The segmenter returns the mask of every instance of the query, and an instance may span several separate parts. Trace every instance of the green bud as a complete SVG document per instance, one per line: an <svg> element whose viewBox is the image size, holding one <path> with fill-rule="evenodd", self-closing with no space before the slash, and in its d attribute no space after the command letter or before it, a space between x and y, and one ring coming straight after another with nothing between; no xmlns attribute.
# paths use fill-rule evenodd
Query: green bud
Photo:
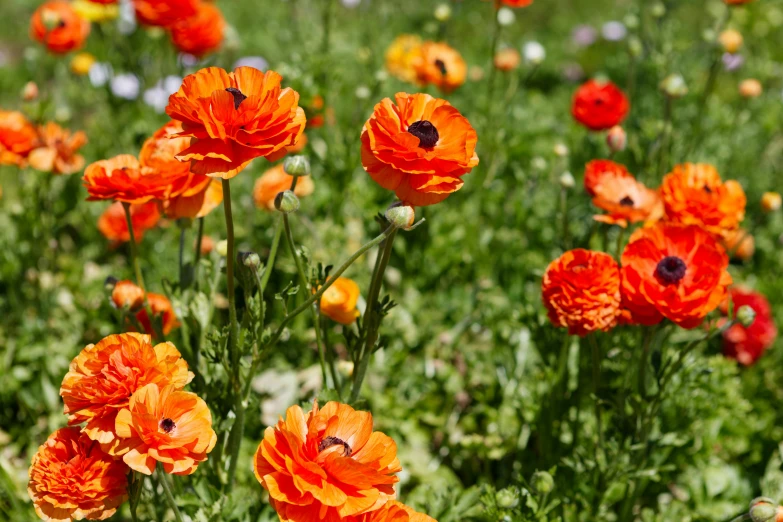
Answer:
<svg viewBox="0 0 783 522"><path fill-rule="evenodd" d="M288 175L298 177L310 175L310 164L308 158L302 155L296 155L294 156L290 156L285 159L283 165L284 170Z"/></svg>
<svg viewBox="0 0 783 522"><path fill-rule="evenodd" d="M215 249L220 256L222 257L226 257L228 253L228 245L226 240L220 240L216 245Z"/></svg>
<svg viewBox="0 0 783 522"><path fill-rule="evenodd" d="M396 203L388 208L385 214L387 220L396 227L405 230L409 230L414 223L415 217L414 207L400 203Z"/></svg>
<svg viewBox="0 0 783 522"><path fill-rule="evenodd" d="M530 483L531 487L536 493L543 494L548 494L553 490L555 485L553 477L547 471L536 471L531 478Z"/></svg>
<svg viewBox="0 0 783 522"><path fill-rule="evenodd" d="M561 187L566 188L564 189L569 189L574 187L576 182L574 176L569 172L565 172L560 176L559 180Z"/></svg>
<svg viewBox="0 0 783 522"><path fill-rule="evenodd" d="M661 2L657 2L652 5L650 12L653 17L658 18L662 18L666 13L666 6Z"/></svg>
<svg viewBox="0 0 783 522"><path fill-rule="evenodd" d="M300 203L298 198L293 191L287 190L286 191L279 193L275 198L274 204L276 209L286 214L295 212L299 209Z"/></svg>
<svg viewBox="0 0 783 522"><path fill-rule="evenodd" d="M628 41L628 48L629 52L632 57L638 57L642 55L643 49L643 45L640 39L635 36L631 36Z"/></svg>
<svg viewBox="0 0 783 522"><path fill-rule="evenodd" d="M754 522L773 522L781 509L771 499L764 497L760 497L753 500L750 505L750 512L749 510L750 519Z"/></svg>
<svg viewBox="0 0 783 522"><path fill-rule="evenodd" d="M260 267L261 263L260 257L254 252L237 252L237 262L252 270L256 270Z"/></svg>
<svg viewBox="0 0 783 522"><path fill-rule="evenodd" d="M513 509L519 505L519 495L515 488L505 488L500 490L496 493L495 498L498 507L505 509Z"/></svg>

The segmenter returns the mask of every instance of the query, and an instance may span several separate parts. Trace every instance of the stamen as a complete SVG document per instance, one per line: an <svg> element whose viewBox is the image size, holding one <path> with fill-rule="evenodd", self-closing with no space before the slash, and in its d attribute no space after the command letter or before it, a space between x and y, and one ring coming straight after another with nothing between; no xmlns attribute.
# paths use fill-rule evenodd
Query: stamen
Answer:
<svg viewBox="0 0 783 522"><path fill-rule="evenodd" d="M676 256L667 256L659 262L654 273L666 284L675 284L681 280L685 276L687 269L686 263L680 258Z"/></svg>
<svg viewBox="0 0 783 522"><path fill-rule="evenodd" d="M239 89L232 87L224 89L228 92L231 93L234 99L234 106L237 110L241 104L247 97L247 96L242 93Z"/></svg>
<svg viewBox="0 0 783 522"><path fill-rule="evenodd" d="M344 447L343 456L346 457L350 457L352 453L352 449L346 442L341 439L332 436L328 436L319 443L318 448L319 453L330 447L337 445L341 445Z"/></svg>
<svg viewBox="0 0 783 522"><path fill-rule="evenodd" d="M430 122L426 120L420 120L409 125L407 132L419 138L419 147L427 149L435 146L439 139L439 134L435 126Z"/></svg>

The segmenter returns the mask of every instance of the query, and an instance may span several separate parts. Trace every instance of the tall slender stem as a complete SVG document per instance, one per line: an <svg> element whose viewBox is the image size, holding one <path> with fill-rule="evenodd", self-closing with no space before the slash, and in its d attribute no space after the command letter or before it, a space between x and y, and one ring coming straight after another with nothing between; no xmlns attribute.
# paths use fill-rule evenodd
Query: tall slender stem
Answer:
<svg viewBox="0 0 783 522"><path fill-rule="evenodd" d="M122 205L124 209L126 218L127 226L129 234L129 243L132 263L134 267L137 283L146 295L146 288L144 282L143 277L138 258L137 248L130 210L130 204L123 201Z"/></svg>
<svg viewBox="0 0 783 522"><path fill-rule="evenodd" d="M598 438L598 448L601 449L604 447L604 439L600 400L599 396L601 373L600 364L601 366L601 354L597 339L595 338L595 334L590 335L590 342L592 350L592 376L595 399L595 413Z"/></svg>
<svg viewBox="0 0 783 522"><path fill-rule="evenodd" d="M178 261L179 269L179 282L180 288L182 288L184 279L184 255L185 243L186 229L184 226L180 226L179 251Z"/></svg>
<svg viewBox="0 0 783 522"><path fill-rule="evenodd" d="M261 280L261 283L259 289L262 295L262 297L272 273L283 229L282 224L282 216L278 218L275 229L275 233L270 252Z"/></svg>
<svg viewBox="0 0 783 522"><path fill-rule="evenodd" d="M342 386L339 380L335 364L334 352L329 342L328 327L328 323L326 317L322 315L320 319L323 338L323 342L327 360L334 387L337 392L339 397L342 398Z"/></svg>
<svg viewBox="0 0 783 522"><path fill-rule="evenodd" d="M176 522L183 522L183 518L176 504L171 487L166 476L166 474L163 470L162 464L158 463L156 470L157 477L164 491L167 501L175 516Z"/></svg>

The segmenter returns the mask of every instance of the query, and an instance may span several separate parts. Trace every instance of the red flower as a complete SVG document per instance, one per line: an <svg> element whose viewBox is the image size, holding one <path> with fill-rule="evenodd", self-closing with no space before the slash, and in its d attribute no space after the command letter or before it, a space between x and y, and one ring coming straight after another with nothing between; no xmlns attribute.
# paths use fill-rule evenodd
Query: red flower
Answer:
<svg viewBox="0 0 783 522"><path fill-rule="evenodd" d="M43 3L35 12L31 20L30 33L32 38L44 44L51 52L61 54L80 48L90 32L90 25L88 21L80 17L69 2L58 0Z"/></svg>
<svg viewBox="0 0 783 522"><path fill-rule="evenodd" d="M589 129L595 131L606 130L621 123L627 115L630 109L630 104L624 93L612 82L599 82L595 80L590 80L578 88L573 98L572 115L577 121Z"/></svg>
<svg viewBox="0 0 783 522"><path fill-rule="evenodd" d="M754 310L756 315L752 323L747 327L737 322L723 332L723 352L725 356L735 359L743 365L750 365L757 361L774 342L777 335L777 330L768 300L761 294L750 290L739 288L732 288L729 294L729 298L721 306L721 311L724 315L728 315L728 301L732 301L732 310L733 318L736 318L738 309L743 306L747 306Z"/></svg>
<svg viewBox="0 0 783 522"><path fill-rule="evenodd" d="M174 311L171 302L165 295L148 292L146 297L154 319L161 321L163 336L168 335L171 331L180 324ZM148 316L146 308L142 308L135 316L144 329L149 335L154 335L154 330Z"/></svg>
<svg viewBox="0 0 783 522"><path fill-rule="evenodd" d="M178 21L171 28L171 38L174 45L179 51L200 57L219 48L223 40L225 27L225 21L220 10L213 5L204 3L199 5L195 15Z"/></svg>
<svg viewBox="0 0 783 522"><path fill-rule="evenodd" d="M130 236L124 209L122 203L117 202L110 205L103 213L98 220L97 226L102 235L111 241L114 245L130 241ZM131 221L136 241L140 241L146 231L155 227L161 218L157 201L151 201L146 203L130 206Z"/></svg>

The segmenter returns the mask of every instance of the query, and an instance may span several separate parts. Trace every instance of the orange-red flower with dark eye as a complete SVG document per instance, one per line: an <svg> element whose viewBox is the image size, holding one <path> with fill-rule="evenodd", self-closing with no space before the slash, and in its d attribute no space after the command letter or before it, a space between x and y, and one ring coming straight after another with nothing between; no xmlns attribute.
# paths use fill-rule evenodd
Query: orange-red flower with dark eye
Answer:
<svg viewBox="0 0 783 522"><path fill-rule="evenodd" d="M464 84L467 73L467 65L459 52L445 43L426 42L419 48L419 53L412 62L413 68L416 74L416 80L421 85L432 84L447 93Z"/></svg>
<svg viewBox="0 0 783 522"><path fill-rule="evenodd" d="M616 325L621 312L620 277L619 267L613 257L607 254L583 249L576 249L566 252L550 264L545 272L542 284L542 296L550 320L555 326L568 328L569 334L583 336L595 331L608 331Z"/></svg>
<svg viewBox="0 0 783 522"><path fill-rule="evenodd" d="M664 177L661 187L661 192L666 212L666 216L669 220L685 224L694 224L704 227L714 235L718 236L727 231L737 229L745 216L746 198L744 191L739 183L733 180L723 182L715 168L707 164L686 163L674 167L673 171Z"/></svg>
<svg viewBox="0 0 783 522"><path fill-rule="evenodd" d="M250 67L239 67L232 74L216 67L209 67L186 77L177 93L171 96L166 111L173 119L182 122L183 130L179 135L195 138L189 147L176 156L180 161L191 161L192 172L228 179L233 177L246 167L253 158L267 157L297 142L304 129L306 122L304 110L298 106L299 94L290 88L281 89L282 76L273 71L262 72Z"/></svg>
<svg viewBox="0 0 783 522"><path fill-rule="evenodd" d="M90 23L78 15L69 1L53 0L40 5L32 17L30 27L30 37L44 44L51 52L61 54L80 48L90 33Z"/></svg>
<svg viewBox="0 0 783 522"><path fill-rule="evenodd" d="M101 215L97 224L98 228L102 235L112 242L115 246L120 243L128 242L130 238L125 212L122 203L117 202L111 204ZM131 221L136 241L140 241L146 231L155 227L160 220L161 216L156 200L145 203L130 206Z"/></svg>
<svg viewBox="0 0 783 522"><path fill-rule="evenodd" d="M106 337L98 343L87 345L71 362L69 371L64 377L60 391L64 404L64 411L71 426L87 422L83 430L91 439L101 443L106 451L112 452L117 442L115 430L115 419L117 412L128 404L128 400L135 390L148 383L170 384L181 390L194 376L188 369L187 364L173 344L161 343L153 347L149 336L136 333L125 333Z"/></svg>
<svg viewBox="0 0 783 522"><path fill-rule="evenodd" d="M662 201L658 192L648 188L643 183L639 182L620 165L609 162L608 169L597 175L590 171L596 170L596 161L588 164L585 180L586 189L593 194L593 204L608 213L594 216L596 221L620 226L626 228L630 223L647 222L653 222L662 218L664 213Z"/></svg>
<svg viewBox="0 0 783 522"><path fill-rule="evenodd" d="M438 522L434 519L426 514L419 513L408 506L395 500L390 500L384 504L381 508L355 517L347 517L342 520L348 522Z"/></svg>
<svg viewBox="0 0 783 522"><path fill-rule="evenodd" d="M153 316L153 320L160 321L161 331L164 336L169 334L172 330L180 325L171 302L165 295L149 292L146 297ZM155 329L150 321L146 308L142 308L135 316L144 329L147 334L154 336Z"/></svg>
<svg viewBox="0 0 783 522"><path fill-rule="evenodd" d="M100 446L76 428L62 428L51 434L33 457L29 471L28 492L37 514L42 520L64 522L75 520L104 520L112 516L127 497L127 466L103 452Z"/></svg>
<svg viewBox="0 0 783 522"><path fill-rule="evenodd" d="M666 318L684 328L693 328L699 325L707 314L715 310L724 298L732 279L727 269L729 260L724 250L707 231L697 226L689 226L673 223L658 223L652 226L638 229L632 235L622 255L621 263L623 306L631 312L633 322L645 325L654 325Z"/></svg>
<svg viewBox="0 0 783 522"><path fill-rule="evenodd" d="M593 160L587 163L585 168L584 183L585 190L592 196L596 196L597 190L603 186L615 183L619 180L627 178L633 179L633 175L627 170L625 166L610 160L602 160Z"/></svg>
<svg viewBox="0 0 783 522"><path fill-rule="evenodd" d="M304 522L328 521L335 522L378 509L395 497L393 485L399 480L395 474L401 470L394 441L383 433L373 431L372 415L368 412L356 411L350 405L330 401L322 409L315 403L312 410L306 415L298 405L287 409L285 420L281 419L276 426L267 428L254 457L254 470L256 478L269 493L270 501L277 512L281 521Z"/></svg>
<svg viewBox="0 0 783 522"><path fill-rule="evenodd" d="M178 21L171 26L171 37L173 45L181 52L187 53L200 57L218 49L223 41L225 28L225 21L221 12L217 7L211 4L201 3L198 7L195 15Z"/></svg>
<svg viewBox="0 0 783 522"><path fill-rule="evenodd" d="M179 20L190 17L195 15L202 0L133 0L137 20L144 25L165 27L169 27Z"/></svg>
<svg viewBox="0 0 783 522"><path fill-rule="evenodd" d="M153 199L164 199L170 188L169 182L176 176L172 173L160 173L148 167L142 167L137 159L131 155L120 155L111 159L98 161L88 166L84 172L83 181L89 195L88 200L111 200L133 204L145 203Z"/></svg>
<svg viewBox="0 0 783 522"><path fill-rule="evenodd" d="M594 80L589 80L577 89L572 101L572 115L580 123L589 129L595 131L605 130L621 123L627 115L630 109L630 104L624 93L612 82L601 82Z"/></svg>
<svg viewBox="0 0 783 522"><path fill-rule="evenodd" d="M434 98L427 94L414 94L398 93L395 97L396 103L387 97L376 105L373 113L364 126L361 138L361 157L364 168L379 185L395 192L399 199L412 206L424 206L438 203L463 186L462 176L470 172L480 162L476 152L477 135L470 122L445 100Z"/></svg>
<svg viewBox="0 0 783 522"><path fill-rule="evenodd" d="M87 141L86 133L80 131L72 133L53 122L49 122L39 128L38 133L39 142L37 147L30 152L28 159L31 167L37 170L57 174L72 174L84 169L85 159L77 152Z"/></svg>
<svg viewBox="0 0 783 522"><path fill-rule="evenodd" d="M127 406L118 412L115 423L115 430L120 439L116 452L131 469L150 476L160 461L165 472L180 475L189 475L196 471L199 464L207 459L207 455L215 447L217 436L213 429L211 412L205 402L194 393L181 391L173 386L163 386L153 383L137 389L130 398Z"/></svg>
<svg viewBox="0 0 783 522"><path fill-rule="evenodd" d="M755 316L751 325L745 326L739 322L736 322L722 332L723 342L723 352L726 356L736 360L744 365L750 365L754 363L773 345L777 335L777 331L771 307L765 296L752 290L741 288L732 288L727 299L721 304L720 311L725 317L729 312L729 302L731 300L732 318L736 320L738 309L743 306L747 306L755 312Z"/></svg>

